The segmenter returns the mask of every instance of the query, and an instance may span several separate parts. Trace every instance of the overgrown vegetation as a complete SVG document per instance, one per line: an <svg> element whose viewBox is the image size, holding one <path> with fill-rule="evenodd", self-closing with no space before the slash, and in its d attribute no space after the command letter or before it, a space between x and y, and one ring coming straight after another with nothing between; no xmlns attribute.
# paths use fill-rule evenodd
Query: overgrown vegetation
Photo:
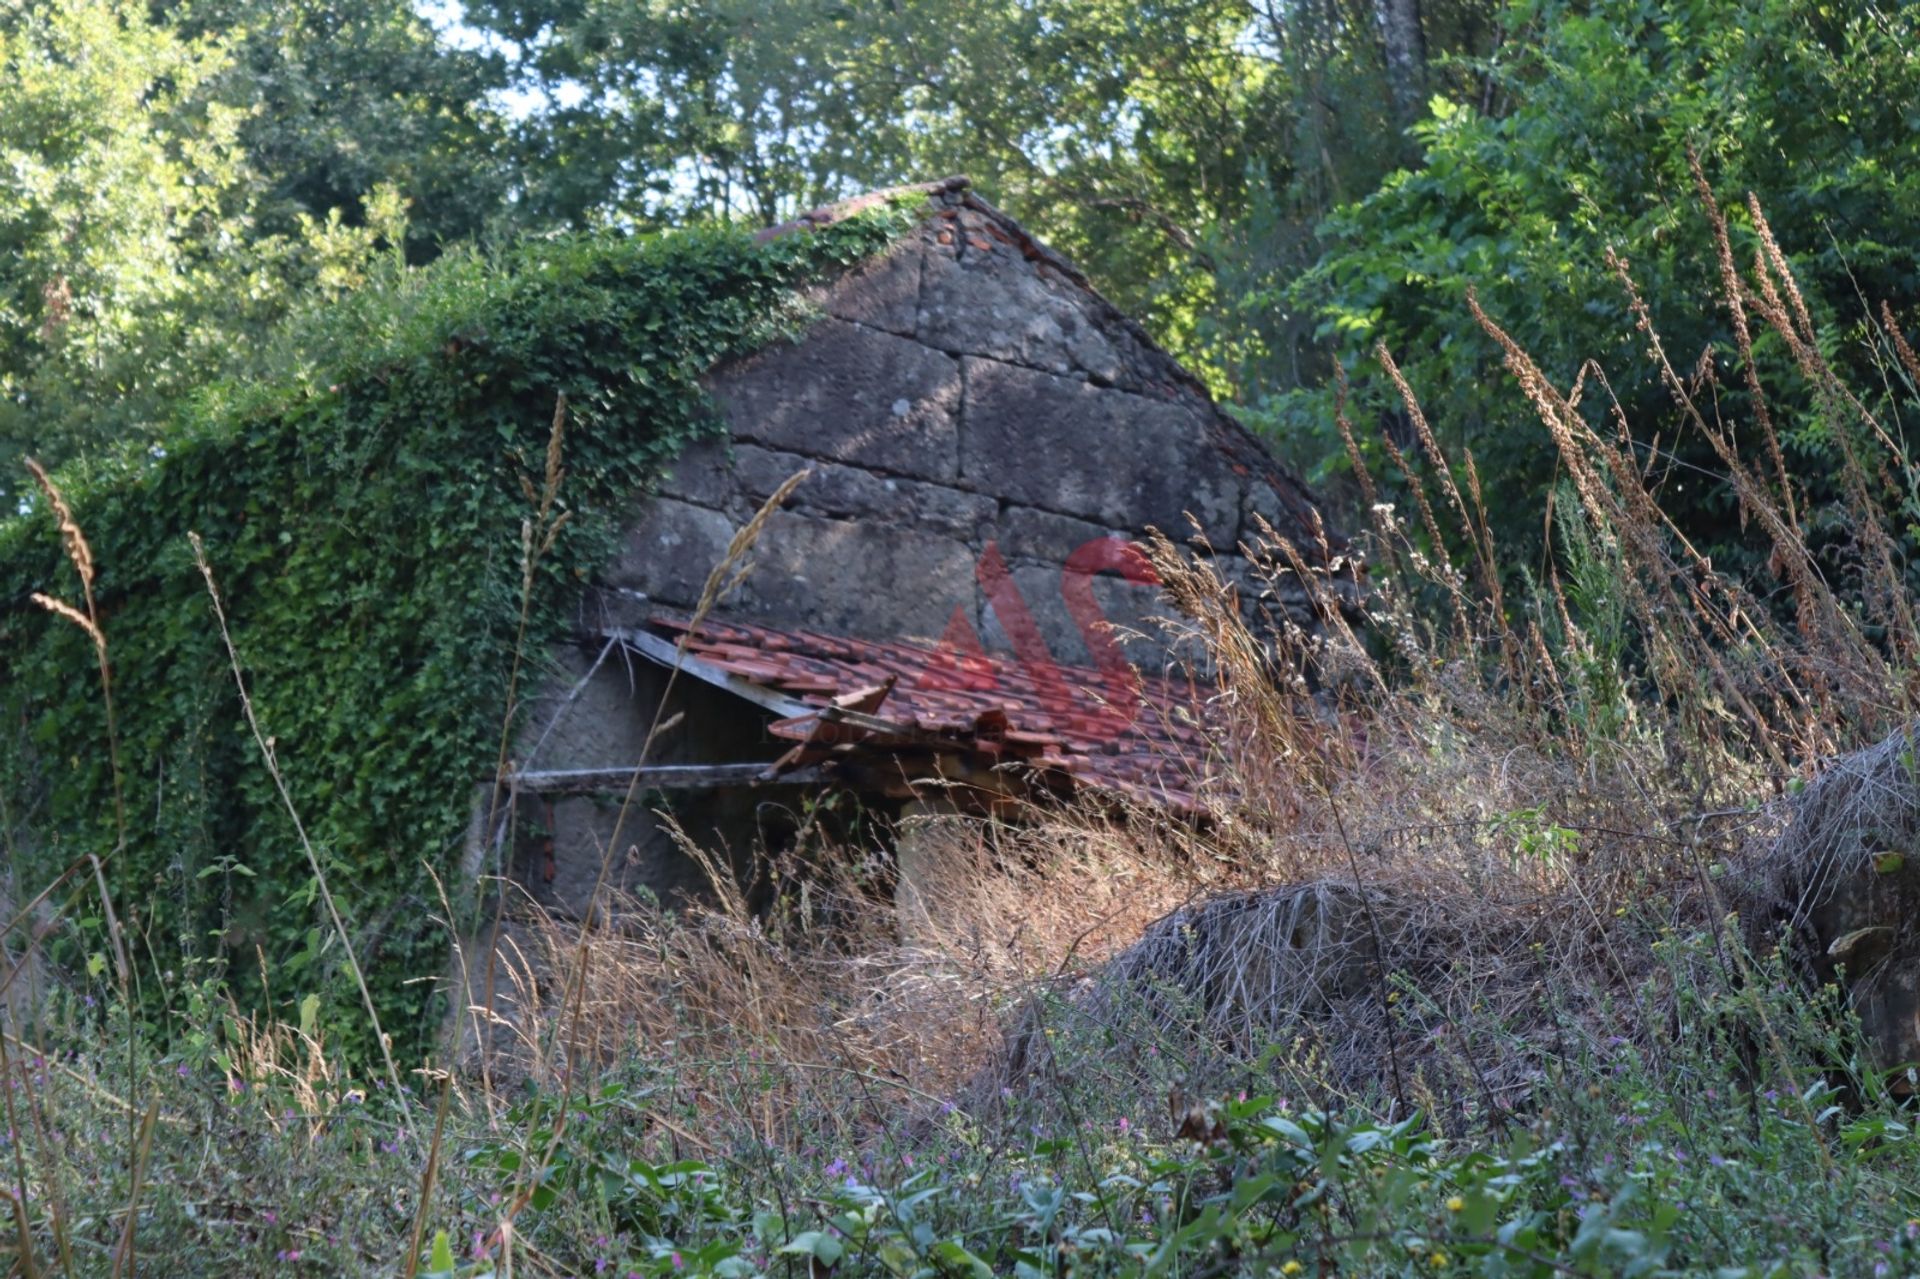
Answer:
<svg viewBox="0 0 1920 1279"><path fill-rule="evenodd" d="M0 1247L16 1273L842 1276L1920 1275L1912 1016L1915 746L1914 465L1902 424L1918 410L1914 8L1788 0L1378 0L1374 3L465 4L481 53L436 42L405 3L65 0L0 14L0 141L20 199L0 219L0 449L46 444L80 460L0 528L0 833L13 871L0 1063L10 1217ZM942 823L907 945L879 851L804 844L768 871L774 902L758 911L712 859L713 899L674 914L634 903L618 931L536 926L484 1072L423 1051L460 905L437 886L498 745L514 663L537 650L576 575L606 552L604 509L705 426L698 374L786 323L796 282L885 241L887 215L754 249L735 231L629 239L634 227L722 212L770 221L852 188L959 167L1066 249L1326 477L1348 476L1359 535L1328 581L1283 544L1259 548L1272 578L1365 600L1362 621L1327 598L1323 634L1247 626L1233 591L1164 545L1160 575L1219 678L1209 821L1055 808L997 824ZM1902 914L1816 922L1849 874ZM563 225L619 230L480 253L458 240ZM351 905L345 930L322 907L323 881ZM370 1009L342 965L366 966Z"/></svg>
<svg viewBox="0 0 1920 1279"><path fill-rule="evenodd" d="M355 1004L309 863L263 754L253 744L187 534L204 538L258 719L327 873L347 899L384 1027L410 1046L435 1023L432 985L414 982L444 956L442 878L450 887L475 783L491 776L516 645L534 652L586 570L605 558L614 506L714 421L697 379L720 358L767 342L796 316L793 288L815 272L875 252L908 212L887 211L760 247L736 230L544 241L492 260L464 253L302 318L268 356L272 378L213 387L184 408L152 449L127 447L64 472L59 482L89 545L111 669L111 702L73 672L94 666L90 636L35 599L80 600L49 502L0 525L0 787L17 904L46 889L62 904L95 891L73 860L95 854L110 864L112 896L141 978L140 1024L161 1030L170 1020L163 971L221 972L244 1007L288 1016L310 996ZM81 907L59 953L75 963L112 954L114 921L96 905ZM371 1052L362 1017L352 1048Z"/></svg>
<svg viewBox="0 0 1920 1279"><path fill-rule="evenodd" d="M1748 196L1763 205L1775 245L1787 245L1821 348L1857 395L1884 406L1912 393L1890 351L1883 304L1906 316L1920 303L1920 253L1909 231L1920 208L1920 138L1911 104L1920 99L1913 9L1764 0L1515 4L1507 56L1488 67L1492 91L1509 105L1494 113L1443 100L1415 130L1424 158L1324 224L1325 255L1292 286L1297 303L1315 308L1368 416L1387 421L1404 449L1415 443L1397 391L1371 357L1376 342L1396 352L1449 450L1472 449L1502 541L1536 563L1542 529L1537 500L1556 476L1556 455L1536 448L1531 411L1494 374L1506 356L1465 306L1469 291L1564 388L1588 359L1600 361L1608 382L1584 381L1595 413L1616 396L1633 431L1632 447L1663 507L1718 565L1756 570L1769 553L1739 522L1740 500L1707 439L1687 421L1643 347L1631 301L1615 284L1614 258L1627 262L1674 365L1743 453L1768 448L1746 368L1766 386L1781 449L1798 478L1809 539L1830 574L1846 571L1830 553L1845 536L1847 495L1827 478L1844 467L1843 418L1802 375L1791 341L1759 325L1749 348L1728 308L1703 304L1725 291L1711 223L1698 215L1693 155L1723 194L1732 260L1744 271L1768 249ZM1334 388L1327 386L1271 403L1286 439L1315 438L1309 454L1329 472L1345 466L1330 424ZM1389 462L1370 429L1362 445L1376 468Z"/></svg>
<svg viewBox="0 0 1920 1279"><path fill-rule="evenodd" d="M19 1255L72 1274L123 1266L132 1252L166 1273L811 1274L1899 1275L1920 1267L1920 1174L1911 1133L1912 1035L1843 968L1827 983L1778 890L1779 833L1804 812L1843 813L1821 795L1821 757L1909 721L1912 644L1881 506L1857 505L1850 599L1814 570L1761 455L1723 455L1752 522L1769 531L1795 606L1778 617L1678 538L1610 415L1590 421L1484 310L1478 313L1568 474L1548 573L1512 595L1471 466L1455 471L1407 394L1437 485L1407 468L1411 522L1381 502L1355 550L1372 569L1365 627L1249 631L1234 596L1206 567L1162 543L1157 567L1220 678L1212 822L1173 826L1147 812L1037 811L1014 825L940 819L909 945L871 850L803 847L769 872L789 889L758 913L712 859L713 901L678 914L637 908L618 931L554 922L534 933L503 1055L484 1076L428 1065L397 1089L352 1063L353 1007L311 1005L249 1019L217 965L155 979L175 1035L161 1042L134 1024L108 964L72 972L9 1039ZM1799 374L1852 408L1843 438L1855 466L1912 473L1897 439L1824 360L1783 255L1769 255L1722 294L1797 352ZM1915 859L1860 845L1876 876L1910 876ZM1275 544L1266 562L1276 579L1301 572L1302 556ZM1920 382L1910 349L1890 327L1888 358ZM1686 413L1690 384L1655 368ZM1473 558L1446 558L1443 519ZM1883 813L1875 839L1912 825Z"/></svg>

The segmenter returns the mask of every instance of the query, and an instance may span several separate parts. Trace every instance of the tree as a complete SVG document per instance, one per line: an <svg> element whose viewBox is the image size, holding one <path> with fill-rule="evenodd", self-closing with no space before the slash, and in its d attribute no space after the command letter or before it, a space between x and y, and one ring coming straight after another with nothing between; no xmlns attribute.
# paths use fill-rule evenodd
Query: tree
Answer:
<svg viewBox="0 0 1920 1279"><path fill-rule="evenodd" d="M546 104L520 131L523 207L536 223L656 225L695 216L742 215L767 224L862 188L962 171L1083 267L1225 391L1260 384L1278 364L1299 376L1298 331L1268 342L1264 317L1231 293L1265 295L1313 259L1313 226L1338 202L1367 192L1406 155L1396 119L1424 107L1425 55L1417 5L1393 0L1413 17L1414 70L1391 81L1373 1L1304 4L1291 0L720 0L695 5L652 0L468 0L467 18L521 52L513 67L523 93ZM1442 49L1481 48L1495 0L1448 0L1423 16Z"/></svg>
<svg viewBox="0 0 1920 1279"><path fill-rule="evenodd" d="M153 21L147 5L130 0L63 0L0 11L0 162L6 187L0 210L0 509L10 508L21 477L17 456L32 452L50 464L112 444L153 439L179 397L243 367L265 331L304 298L332 296L361 283L384 244L406 232L405 199L389 184L358 190L347 217L336 206L311 212L263 199L272 184L252 163L247 139L257 106L224 100L218 88L234 74L232 36L190 35Z"/></svg>
<svg viewBox="0 0 1920 1279"><path fill-rule="evenodd" d="M1538 542L1540 499L1554 476L1555 452L1465 304L1468 287L1563 389L1587 359L1598 359L1636 431L1643 456L1665 476L1663 496L1691 534L1725 567L1751 562L1751 546L1734 524L1735 505L1704 442L1683 423L1648 361L1624 292L1605 259L1610 248L1627 259L1672 359L1690 372L1705 349L1733 350L1714 250L1687 156L1694 149L1732 218L1737 262L1745 267L1758 243L1743 197L1755 194L1792 261L1844 375L1858 388L1889 385L1875 357L1881 303L1908 317L1920 307L1920 250L1910 232L1920 216L1920 10L1769 0L1527 0L1508 14L1515 56L1488 66L1489 91L1476 101L1449 105L1418 129L1424 160L1330 220L1326 258L1291 290L1294 305L1316 312L1362 403L1390 416L1399 404L1370 353L1380 341L1391 349L1458 462L1462 445L1473 449L1501 537L1524 558ZM1789 459L1828 498L1837 424L1821 411L1778 344L1761 340L1755 354L1785 398L1775 408ZM1273 415L1335 457L1326 392L1316 389L1279 400ZM1715 405L1728 421L1752 427L1741 374L1723 361Z"/></svg>
<svg viewBox="0 0 1920 1279"><path fill-rule="evenodd" d="M1381 0L1380 18L1383 49L1396 120L1403 131L1411 128L1420 119L1426 104L1427 57L1420 0Z"/></svg>
<svg viewBox="0 0 1920 1279"><path fill-rule="evenodd" d="M502 217L511 176L504 147L507 129L490 96L505 82L501 56L442 43L408 0L189 0L154 6L154 17L190 41L220 38L230 55L200 86L199 97L242 114L237 136L250 181L256 234L298 235L302 217L323 221L336 209L349 228L367 224L366 200L379 187L396 189L409 205L408 258L418 263L434 256L442 246L478 238Z"/></svg>

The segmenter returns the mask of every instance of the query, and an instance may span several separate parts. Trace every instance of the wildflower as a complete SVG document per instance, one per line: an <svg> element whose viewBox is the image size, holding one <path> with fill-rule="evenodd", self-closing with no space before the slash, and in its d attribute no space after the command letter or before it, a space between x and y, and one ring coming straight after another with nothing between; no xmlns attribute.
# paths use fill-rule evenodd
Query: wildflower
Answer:
<svg viewBox="0 0 1920 1279"><path fill-rule="evenodd" d="M1447 1198L1445 1206L1449 1212L1456 1213L1462 1212L1466 1206L1463 1198L1457 1195Z"/></svg>
<svg viewBox="0 0 1920 1279"><path fill-rule="evenodd" d="M680 1253L676 1252L671 1254L671 1262L674 1269L679 1270L684 1268L684 1262Z"/></svg>
<svg viewBox="0 0 1920 1279"><path fill-rule="evenodd" d="M843 1158L836 1158L823 1169L825 1175L829 1177L839 1177L847 1173L847 1166Z"/></svg>
<svg viewBox="0 0 1920 1279"><path fill-rule="evenodd" d="M1304 1268L1300 1262L1296 1258L1288 1261L1280 1268L1283 1275L1291 1276L1300 1274Z"/></svg>
<svg viewBox="0 0 1920 1279"><path fill-rule="evenodd" d="M1130 1129L1130 1122L1128 1118L1123 1116L1118 1119L1117 1124L1118 1131L1123 1134L1127 1133Z"/></svg>
<svg viewBox="0 0 1920 1279"><path fill-rule="evenodd" d="M183 1079L191 1076L191 1070L184 1062L176 1067L176 1074Z"/></svg>
<svg viewBox="0 0 1920 1279"><path fill-rule="evenodd" d="M1430 1264L1436 1268L1441 1268L1447 1266L1449 1261L1448 1255L1440 1251L1435 1251L1428 1258Z"/></svg>

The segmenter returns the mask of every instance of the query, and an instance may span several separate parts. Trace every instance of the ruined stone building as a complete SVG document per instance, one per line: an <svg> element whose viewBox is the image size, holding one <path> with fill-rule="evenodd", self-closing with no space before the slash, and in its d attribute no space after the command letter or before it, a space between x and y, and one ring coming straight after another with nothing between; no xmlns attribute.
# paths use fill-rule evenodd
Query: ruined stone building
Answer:
<svg viewBox="0 0 1920 1279"><path fill-rule="evenodd" d="M1188 708L1205 691L1168 665L1149 619L1165 612L1147 563L1130 545L1151 527L1216 555L1228 581L1247 576L1237 551L1263 518L1302 545L1311 544L1311 495L1176 362L1065 262L954 178L925 188L925 216L883 256L854 267L816 293L817 314L799 337L718 369L710 385L731 437L684 454L667 482L635 504L619 557L586 598L576 637L534 708L515 764L521 874L536 900L567 915L584 910L670 673L678 665L666 714L684 714L654 745L613 856L613 887L668 897L698 888L699 872L646 812L664 801L689 834L738 857L752 841L779 842L812 798L837 787L888 813L938 792L941 805L989 807L1008 796L1085 789L1177 810L1192 806L1192 775L1207 747ZM758 532L750 571L681 647L712 570L771 493L799 472L809 472ZM799 234L894 192L821 211L767 234Z"/></svg>

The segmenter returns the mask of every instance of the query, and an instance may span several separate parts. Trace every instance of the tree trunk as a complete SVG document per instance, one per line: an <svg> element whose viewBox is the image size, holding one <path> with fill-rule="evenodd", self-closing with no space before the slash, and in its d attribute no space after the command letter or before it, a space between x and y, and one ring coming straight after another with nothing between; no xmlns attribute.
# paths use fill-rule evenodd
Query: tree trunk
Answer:
<svg viewBox="0 0 1920 1279"><path fill-rule="evenodd" d="M1422 117L1426 109L1427 53L1423 29L1420 0L1380 0L1380 17L1386 65L1396 124L1403 131Z"/></svg>

